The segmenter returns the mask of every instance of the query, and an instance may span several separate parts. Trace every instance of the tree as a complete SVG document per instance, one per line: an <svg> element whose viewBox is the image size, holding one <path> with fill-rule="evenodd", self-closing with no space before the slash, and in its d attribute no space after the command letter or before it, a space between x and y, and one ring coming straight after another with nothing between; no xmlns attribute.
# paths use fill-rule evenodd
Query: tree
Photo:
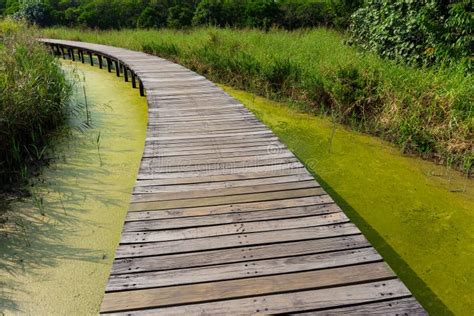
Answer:
<svg viewBox="0 0 474 316"><path fill-rule="evenodd" d="M147 4L147 5L142 11L139 16L137 20L137 27L144 28L157 28L166 27L168 15L169 1L163 0L154 0Z"/></svg>
<svg viewBox="0 0 474 316"><path fill-rule="evenodd" d="M19 19L24 19L30 23L35 24L41 26L48 26L50 22L50 8L44 3L39 0L25 0L19 3L19 10L13 14L14 18Z"/></svg>
<svg viewBox="0 0 474 316"><path fill-rule="evenodd" d="M192 24L196 26L201 25L205 25L224 26L226 22L224 18L223 11L223 0L202 0L198 5L194 13L194 16L192 20Z"/></svg>
<svg viewBox="0 0 474 316"><path fill-rule="evenodd" d="M168 13L167 24L169 28L175 28L179 29L188 27L192 25L193 11L194 11L192 6L188 4L184 3L180 3L168 9Z"/></svg>
<svg viewBox="0 0 474 316"><path fill-rule="evenodd" d="M268 29L271 27L274 22L278 21L280 15L280 11L277 2L273 0L250 0L246 2L245 13L247 26Z"/></svg>

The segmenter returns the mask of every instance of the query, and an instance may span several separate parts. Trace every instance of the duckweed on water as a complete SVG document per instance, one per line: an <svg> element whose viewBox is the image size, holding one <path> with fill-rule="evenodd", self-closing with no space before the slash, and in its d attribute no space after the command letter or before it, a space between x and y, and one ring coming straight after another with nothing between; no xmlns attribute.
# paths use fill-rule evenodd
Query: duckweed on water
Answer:
<svg viewBox="0 0 474 316"><path fill-rule="evenodd" d="M33 198L12 206L17 225L7 235L0 235L1 270L0 279L2 290L0 297L0 310L9 314L23 313L38 315L97 314L108 277L135 179L143 149L146 127L146 99L139 97L137 91L105 71L78 64L78 74L84 73L92 127L74 136L65 144L57 145L58 158L46 169L33 189ZM79 88L78 99L83 103L83 91ZM64 67L70 71L73 66L65 62Z"/></svg>
<svg viewBox="0 0 474 316"><path fill-rule="evenodd" d="M392 146L376 138L351 131L341 126L336 126L327 119L300 113L283 104L270 101L239 90L223 87L226 91L253 111L293 151L363 232L428 311L433 314L446 314L469 315L474 309L474 214L474 183L456 172L423 160L404 156Z"/></svg>

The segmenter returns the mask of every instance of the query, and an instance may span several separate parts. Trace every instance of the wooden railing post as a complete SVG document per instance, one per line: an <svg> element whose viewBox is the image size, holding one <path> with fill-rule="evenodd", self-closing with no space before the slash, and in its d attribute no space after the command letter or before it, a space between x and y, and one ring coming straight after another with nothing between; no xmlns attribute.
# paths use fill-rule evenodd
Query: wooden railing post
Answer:
<svg viewBox="0 0 474 316"><path fill-rule="evenodd" d="M114 63L115 63L116 75L118 77L120 77L120 65L118 60L115 60Z"/></svg>
<svg viewBox="0 0 474 316"><path fill-rule="evenodd" d="M101 55L97 54L98 59L99 63L99 68L102 69L103 67L103 60Z"/></svg>
<svg viewBox="0 0 474 316"><path fill-rule="evenodd" d="M92 52L89 51L88 53L90 60L90 65L93 66L94 66L93 56Z"/></svg>
<svg viewBox="0 0 474 316"><path fill-rule="evenodd" d="M128 79L128 69L125 65L124 67L124 78L125 82L126 82L130 81Z"/></svg>
<svg viewBox="0 0 474 316"><path fill-rule="evenodd" d="M144 87L140 79L139 80L138 79L139 83L140 96L144 96L145 95L144 91Z"/></svg>
<svg viewBox="0 0 474 316"><path fill-rule="evenodd" d="M110 58L106 57L107 64L108 72L111 72L111 62Z"/></svg>
<svg viewBox="0 0 474 316"><path fill-rule="evenodd" d="M135 88L136 88L136 76L134 72L132 70L131 74L132 78L132 87Z"/></svg>

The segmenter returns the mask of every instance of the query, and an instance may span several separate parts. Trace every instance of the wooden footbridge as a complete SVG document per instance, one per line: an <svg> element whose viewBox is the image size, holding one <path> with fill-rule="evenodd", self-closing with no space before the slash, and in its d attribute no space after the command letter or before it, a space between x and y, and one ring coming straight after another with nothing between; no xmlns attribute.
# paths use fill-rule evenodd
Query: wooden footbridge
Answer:
<svg viewBox="0 0 474 316"><path fill-rule="evenodd" d="M57 55L103 67L129 81L147 97L149 117L145 147L130 206L101 307L101 313L150 314L276 314L280 313L337 314L426 314L423 309L361 233L292 153L281 143L275 135L241 104L203 77L181 66L149 54L101 45L70 41L43 39Z"/></svg>

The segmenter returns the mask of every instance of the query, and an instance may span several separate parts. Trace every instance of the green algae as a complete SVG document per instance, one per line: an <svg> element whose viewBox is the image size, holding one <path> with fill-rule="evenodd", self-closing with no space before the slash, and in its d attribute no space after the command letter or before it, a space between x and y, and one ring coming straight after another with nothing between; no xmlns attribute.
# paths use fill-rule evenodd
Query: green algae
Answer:
<svg viewBox="0 0 474 316"><path fill-rule="evenodd" d="M333 123L328 119L300 113L286 105L255 96L249 93L223 86L224 90L240 101L258 116L300 159L363 232L428 311L432 314L445 314L470 315L474 309L474 185L472 181L453 171L424 160L404 156L394 147L380 139L355 132Z"/></svg>
<svg viewBox="0 0 474 316"><path fill-rule="evenodd" d="M136 90L131 89L130 85L103 70L85 65L64 62L64 68L71 73L76 66L76 73L85 78L85 89L92 127L80 132L73 132L71 137L55 149L58 156L44 171L32 190L32 197L12 205L11 219L15 224L9 233L0 236L0 246L2 271L0 277L2 287L0 310L7 314L23 313L41 315L93 314L98 312L120 234L144 146L147 116L145 98L140 98ZM76 95L79 101L84 102L82 87Z"/></svg>

